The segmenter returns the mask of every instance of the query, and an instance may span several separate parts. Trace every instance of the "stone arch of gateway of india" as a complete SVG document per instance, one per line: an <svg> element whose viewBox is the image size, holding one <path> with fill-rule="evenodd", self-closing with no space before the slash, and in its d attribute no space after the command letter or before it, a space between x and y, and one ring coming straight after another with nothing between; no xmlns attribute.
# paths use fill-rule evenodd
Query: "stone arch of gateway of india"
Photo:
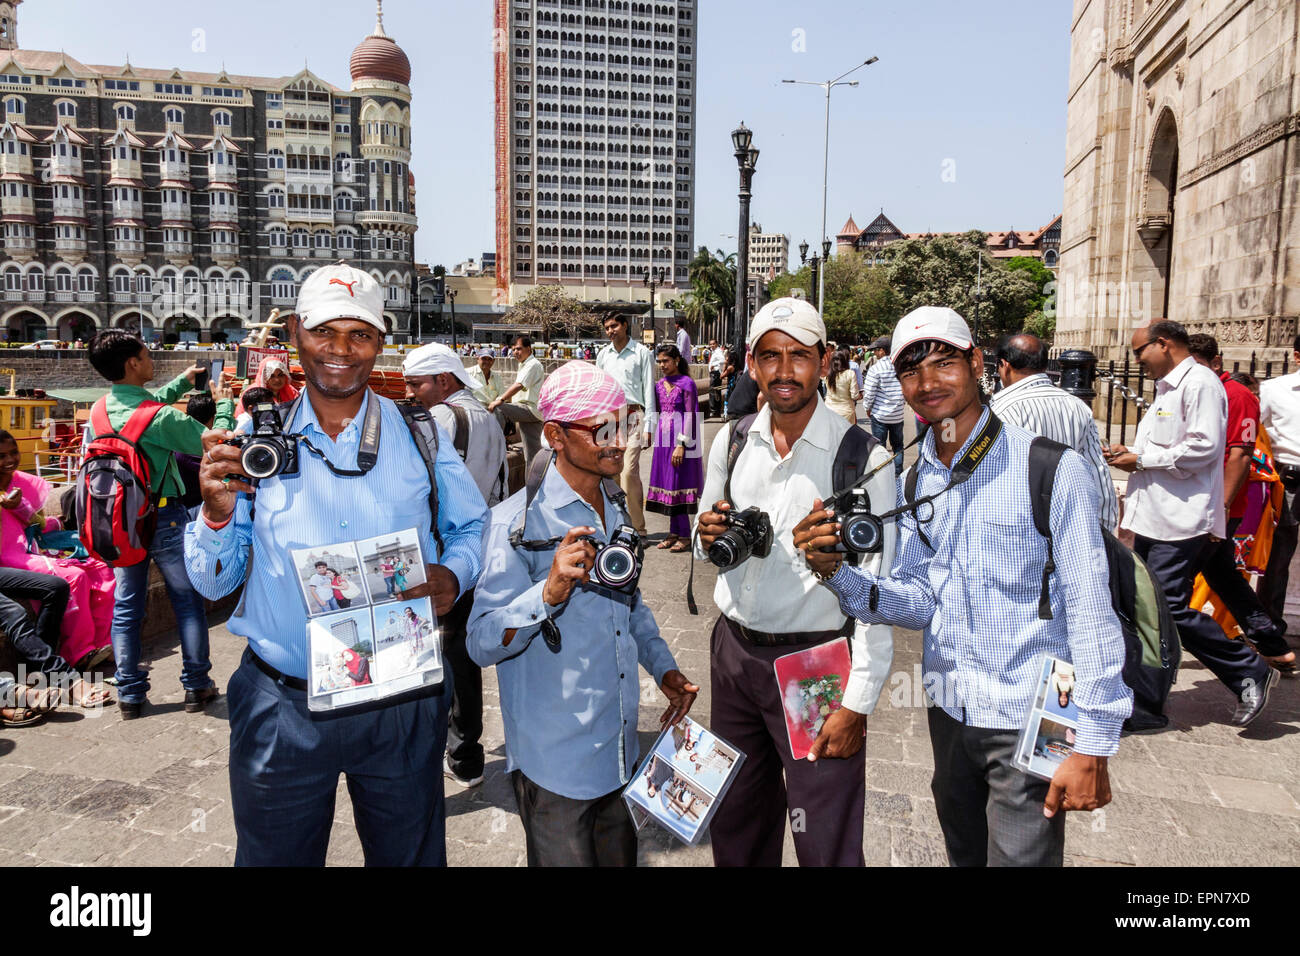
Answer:
<svg viewBox="0 0 1300 956"><path fill-rule="evenodd" d="M1143 318L1169 316L1193 331L1215 334L1227 359L1276 361L1291 353L1300 309L1300 80L1297 70L1300 4L1294 0L1074 0L1072 19L1064 209L1057 294L1057 347L1090 349L1102 360L1123 358L1133 326Z"/></svg>

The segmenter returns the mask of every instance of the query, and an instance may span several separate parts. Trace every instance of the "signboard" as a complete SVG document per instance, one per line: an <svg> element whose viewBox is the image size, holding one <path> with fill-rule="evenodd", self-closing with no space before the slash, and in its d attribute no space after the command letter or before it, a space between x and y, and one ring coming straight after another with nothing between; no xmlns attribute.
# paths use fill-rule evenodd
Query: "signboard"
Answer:
<svg viewBox="0 0 1300 956"><path fill-rule="evenodd" d="M643 344L650 346L654 344L656 335L655 330L652 328L642 330L642 340Z"/></svg>
<svg viewBox="0 0 1300 956"><path fill-rule="evenodd" d="M288 368L290 358L288 349L244 346L240 345L237 355L236 376L250 381L254 379L262 363L267 359L273 357L281 358Z"/></svg>

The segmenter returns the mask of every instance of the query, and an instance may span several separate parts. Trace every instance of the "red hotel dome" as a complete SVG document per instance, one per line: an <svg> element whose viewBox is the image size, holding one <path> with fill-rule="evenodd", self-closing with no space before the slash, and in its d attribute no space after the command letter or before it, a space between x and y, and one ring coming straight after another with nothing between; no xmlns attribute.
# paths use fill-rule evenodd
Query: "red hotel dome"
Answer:
<svg viewBox="0 0 1300 956"><path fill-rule="evenodd" d="M380 7L375 31L368 36L353 50L350 60L350 72L353 82L365 78L383 80L409 86L411 70L408 57L396 43L384 33L382 22L382 8Z"/></svg>

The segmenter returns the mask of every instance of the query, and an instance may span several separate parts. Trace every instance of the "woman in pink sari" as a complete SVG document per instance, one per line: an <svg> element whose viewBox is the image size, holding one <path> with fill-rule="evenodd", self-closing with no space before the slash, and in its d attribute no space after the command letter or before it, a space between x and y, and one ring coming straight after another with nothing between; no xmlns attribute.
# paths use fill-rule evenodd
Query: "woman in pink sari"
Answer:
<svg viewBox="0 0 1300 956"><path fill-rule="evenodd" d="M19 454L17 443L7 431L0 430L0 498L4 499L0 512L0 566L57 575L69 585L70 596L62 622L59 655L74 666L91 667L105 659L105 651L111 654L110 629L113 615L115 579L111 568L96 559L53 558L27 551L26 527L35 523L41 531L58 529L57 518L46 518L42 510L48 499L51 485L42 478L18 470ZM81 704L90 707L98 701L89 700L88 688L83 688Z"/></svg>
<svg viewBox="0 0 1300 956"><path fill-rule="evenodd" d="M254 380L246 388L259 386L269 389L274 397L274 402L278 404L289 402L298 396L298 390L292 383L286 359L272 357L264 360L259 366ZM236 408L236 418L246 413L242 397Z"/></svg>

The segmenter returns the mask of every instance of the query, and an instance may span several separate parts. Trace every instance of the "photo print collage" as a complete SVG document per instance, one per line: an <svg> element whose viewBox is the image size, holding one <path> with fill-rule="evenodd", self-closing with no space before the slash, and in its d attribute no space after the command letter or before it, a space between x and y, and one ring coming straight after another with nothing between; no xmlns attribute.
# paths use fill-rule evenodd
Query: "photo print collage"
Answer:
<svg viewBox="0 0 1300 956"><path fill-rule="evenodd" d="M697 844L706 831L708 823L745 758L743 753L688 717L664 730L624 791L624 799L638 831L652 818L688 845Z"/></svg>
<svg viewBox="0 0 1300 956"><path fill-rule="evenodd" d="M370 538L290 551L308 614L307 632L310 658L309 707L313 710L328 710L365 703L442 680L442 669L439 626L429 597L403 599L400 594L427 581L416 528Z"/></svg>
<svg viewBox="0 0 1300 956"><path fill-rule="evenodd" d="M1078 712L1073 695L1075 678L1073 664L1047 656L1043 660L1039 681L1026 725L1022 730L1014 762L1020 769L1037 776L1050 780L1059 766L1073 750L1078 719Z"/></svg>

